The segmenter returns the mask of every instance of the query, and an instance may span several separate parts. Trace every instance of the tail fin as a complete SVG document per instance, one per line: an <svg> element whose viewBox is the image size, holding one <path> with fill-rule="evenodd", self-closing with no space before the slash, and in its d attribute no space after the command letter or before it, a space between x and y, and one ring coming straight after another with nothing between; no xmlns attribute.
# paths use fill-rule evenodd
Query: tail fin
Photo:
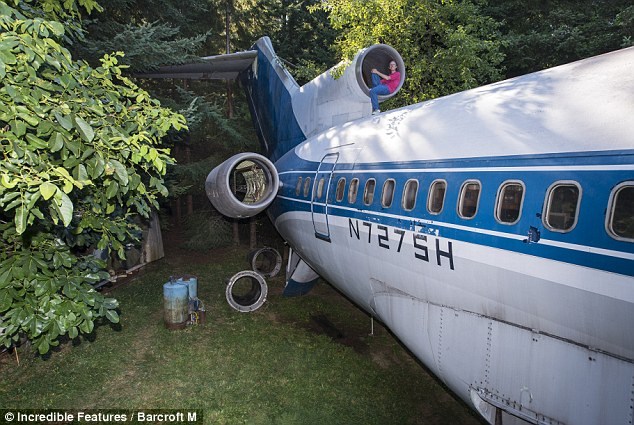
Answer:
<svg viewBox="0 0 634 425"><path fill-rule="evenodd" d="M245 89L255 127L259 136L264 155L274 161L306 139L306 137L299 124L294 113L292 100L300 90L296 81L282 65L280 60L275 53L269 38L264 36L254 44L253 48L257 53L257 57L252 66L241 73L239 78Z"/></svg>

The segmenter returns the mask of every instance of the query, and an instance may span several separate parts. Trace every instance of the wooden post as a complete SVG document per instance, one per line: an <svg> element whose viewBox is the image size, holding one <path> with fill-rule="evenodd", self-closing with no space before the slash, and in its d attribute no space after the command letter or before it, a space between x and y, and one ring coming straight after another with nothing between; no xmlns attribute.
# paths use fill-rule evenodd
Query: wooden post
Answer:
<svg viewBox="0 0 634 425"><path fill-rule="evenodd" d="M226 0L225 7L226 5L225 14L225 24L226 46L226 52L228 55L231 51L230 46L230 21L231 12L232 0ZM227 91L227 116L229 119L233 118L233 112L232 93L231 80L227 79L226 81ZM240 246L239 224L238 220L234 219L232 224L233 234L233 242L235 246ZM235 194L235 188L234 191Z"/></svg>
<svg viewBox="0 0 634 425"><path fill-rule="evenodd" d="M230 44L230 20L231 12L232 0L226 0L226 19L225 23L226 37L226 52L228 55L231 51ZM226 79L227 91L227 115L229 119L233 119L233 112L232 89L232 83L230 79Z"/></svg>
<svg viewBox="0 0 634 425"><path fill-rule="evenodd" d="M173 198L172 205L173 210L172 211L172 219L175 227L180 227L182 215L181 217L181 207L180 196L175 197L177 198ZM174 158L178 159L180 155L180 145L175 143L174 150Z"/></svg>
<svg viewBox="0 0 634 425"><path fill-rule="evenodd" d="M190 193L186 195L187 216L191 216L193 213L193 195ZM185 163L190 163L191 161L191 148L188 144L185 147Z"/></svg>

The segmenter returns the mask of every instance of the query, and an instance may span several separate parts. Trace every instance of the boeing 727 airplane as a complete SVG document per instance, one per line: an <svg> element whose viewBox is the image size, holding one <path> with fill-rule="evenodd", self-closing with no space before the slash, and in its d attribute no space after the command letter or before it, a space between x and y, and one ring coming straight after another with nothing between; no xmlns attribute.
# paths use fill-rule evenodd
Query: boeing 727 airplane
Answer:
<svg viewBox="0 0 634 425"><path fill-rule="evenodd" d="M239 78L245 90L264 154L239 153L216 168L207 176L206 191L216 209L229 217L250 217L264 210L291 248L286 293L305 294L320 275L387 326L439 379L491 424L632 424L634 416L634 47L371 116L369 93L370 70L395 60L404 78L407 70L400 54L387 45L375 45L361 51L339 79L327 72L301 87L281 64L268 38L261 38L250 51L201 59L201 63L163 68L151 77L188 78ZM237 195L233 189L237 185L247 188Z"/></svg>

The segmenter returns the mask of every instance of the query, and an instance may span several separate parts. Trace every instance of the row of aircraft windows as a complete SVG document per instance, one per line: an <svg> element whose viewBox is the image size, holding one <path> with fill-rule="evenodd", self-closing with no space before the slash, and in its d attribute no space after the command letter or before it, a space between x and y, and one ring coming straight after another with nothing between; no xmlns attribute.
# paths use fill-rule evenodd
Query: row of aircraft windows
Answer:
<svg viewBox="0 0 634 425"><path fill-rule="evenodd" d="M572 181L561 181L551 185L546 195L545 209L542 220L545 227L555 232L570 232L575 226L577 221L582 192L579 183ZM606 229L613 238L621 240L634 241L634 181L620 183L611 193L606 224ZM512 225L520 220L526 187L522 181L506 181L499 188L494 212L495 218L499 223ZM462 184L457 205L457 214L464 219L474 218L478 210L482 184L477 180L467 180ZM430 183L426 207L429 213L435 215L440 214L444 208L447 182L441 178ZM410 179L405 184L400 206L406 211L412 211L416 205L419 183L417 179ZM392 207L396 185L395 179L387 179L383 185L380 202L383 208ZM365 183L363 191L363 203L368 206L373 203L377 180L370 178ZM298 177L295 193L298 197L303 192L304 198L309 196L311 185L311 177ZM353 204L357 201L360 182L358 178L352 178L348 188L348 203ZM343 203L347 181L344 176L337 181L335 197L337 203ZM320 178L316 186L314 199L319 199L323 197L325 178Z"/></svg>

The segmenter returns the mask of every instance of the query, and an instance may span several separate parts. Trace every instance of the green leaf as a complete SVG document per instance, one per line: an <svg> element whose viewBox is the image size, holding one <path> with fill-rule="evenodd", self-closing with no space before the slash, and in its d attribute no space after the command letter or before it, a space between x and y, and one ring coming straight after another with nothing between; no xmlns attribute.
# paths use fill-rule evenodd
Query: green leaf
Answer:
<svg viewBox="0 0 634 425"><path fill-rule="evenodd" d="M26 205L21 205L17 208L14 220L17 234L23 234L26 229L27 225L28 211Z"/></svg>
<svg viewBox="0 0 634 425"><path fill-rule="evenodd" d="M117 182L112 180L106 189L106 195L108 199L109 199L115 196L119 190L119 186Z"/></svg>
<svg viewBox="0 0 634 425"><path fill-rule="evenodd" d="M7 287L10 282L9 278L11 274L10 271L10 269L6 270L0 274L0 288L2 288Z"/></svg>
<svg viewBox="0 0 634 425"><path fill-rule="evenodd" d="M76 116L75 119L76 128L79 132L82 138L87 142L92 142L95 136L93 128L85 121L80 117Z"/></svg>
<svg viewBox="0 0 634 425"><path fill-rule="evenodd" d="M16 62L16 57L11 51L5 50L0 50L0 59L3 63L8 64L15 64Z"/></svg>
<svg viewBox="0 0 634 425"><path fill-rule="evenodd" d="M68 140L66 144L67 148L72 152L75 157L78 157L80 152L81 146L81 145L80 141L76 140Z"/></svg>
<svg viewBox="0 0 634 425"><path fill-rule="evenodd" d="M49 24L51 29L55 35L59 37L60 36L64 34L64 28L63 24L60 23L55 21L49 21L48 24Z"/></svg>
<svg viewBox="0 0 634 425"><path fill-rule="evenodd" d="M64 225L67 226L71 223L73 212L74 206L72 202L68 196L62 191L58 190L55 194L55 206L57 207L57 211L61 217Z"/></svg>
<svg viewBox="0 0 634 425"><path fill-rule="evenodd" d="M58 132L54 132L51 136L49 140L49 148L52 152L56 152L60 150L64 145L64 138L62 134Z"/></svg>
<svg viewBox="0 0 634 425"><path fill-rule="evenodd" d="M68 194L72 192L73 188L73 183L68 180L66 180L65 179L64 184L62 189L64 193Z"/></svg>
<svg viewBox="0 0 634 425"><path fill-rule="evenodd" d="M119 180L123 186L127 186L128 182L128 174L126 168L118 161L114 159L113 159L109 161L112 165L114 167L115 173Z"/></svg>
<svg viewBox="0 0 634 425"><path fill-rule="evenodd" d="M77 327L74 326L69 329L68 334L69 338L73 339L77 337L78 335L78 331Z"/></svg>
<svg viewBox="0 0 634 425"><path fill-rule="evenodd" d="M89 180L88 174L86 169L84 165L83 164L79 164L74 168L73 173L73 175L74 179L80 181L85 182Z"/></svg>
<svg viewBox="0 0 634 425"><path fill-rule="evenodd" d="M27 192L25 197L26 199L27 210L29 210L29 211L34 207L36 202L40 199L41 194L38 190L34 192Z"/></svg>
<svg viewBox="0 0 634 425"><path fill-rule="evenodd" d="M13 129L15 134L17 137L21 137L25 134L27 129L26 125L23 121L19 120L14 120L16 121L13 121L12 129Z"/></svg>
<svg viewBox="0 0 634 425"><path fill-rule="evenodd" d="M117 299L113 298L104 298L103 302L103 306L108 309L113 309L119 306L119 303Z"/></svg>
<svg viewBox="0 0 634 425"><path fill-rule="evenodd" d="M5 311L10 308L11 304L13 303L13 299L8 289L3 289L1 290L0 291L0 313L4 312Z"/></svg>
<svg viewBox="0 0 634 425"><path fill-rule="evenodd" d="M49 350L50 348L48 340L44 337L38 347L38 352L43 355L44 354L46 354Z"/></svg>
<svg viewBox="0 0 634 425"><path fill-rule="evenodd" d="M30 126L35 127L37 127L40 121L38 117L29 111L29 113L18 113L18 116L27 122Z"/></svg>
<svg viewBox="0 0 634 425"><path fill-rule="evenodd" d="M58 122L65 130L70 131L73 127L72 120L68 117L67 117L56 111L54 114L55 117Z"/></svg>
<svg viewBox="0 0 634 425"><path fill-rule="evenodd" d="M106 312L106 316L110 322L115 323L119 323L119 317L116 311L114 310L107 310Z"/></svg>
<svg viewBox="0 0 634 425"><path fill-rule="evenodd" d="M49 200L56 192L58 188L53 184L49 182L43 182L45 183L41 184L39 188L40 192L45 200Z"/></svg>
<svg viewBox="0 0 634 425"><path fill-rule="evenodd" d="M48 143L40 138L34 135L29 133L30 134L26 134L26 138L30 145L31 146L37 149L41 149L46 148L48 147Z"/></svg>
<svg viewBox="0 0 634 425"><path fill-rule="evenodd" d="M18 181L19 180L15 179L11 180L9 176L7 174L3 174L0 178L0 183L5 187L9 189L13 188L17 185Z"/></svg>

